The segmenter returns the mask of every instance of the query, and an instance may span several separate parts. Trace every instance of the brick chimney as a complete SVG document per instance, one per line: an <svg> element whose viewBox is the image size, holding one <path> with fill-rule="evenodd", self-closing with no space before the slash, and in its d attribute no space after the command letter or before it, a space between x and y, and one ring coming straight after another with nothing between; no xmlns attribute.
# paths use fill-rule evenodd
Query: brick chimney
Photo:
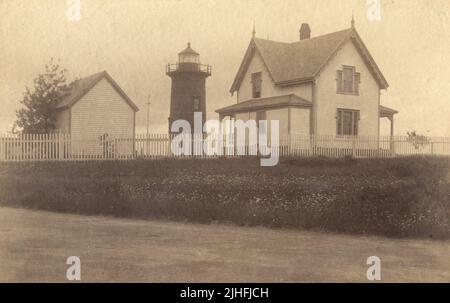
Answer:
<svg viewBox="0 0 450 303"><path fill-rule="evenodd" d="M309 26L308 23L302 23L301 27L299 33L300 31L300 40L309 39L310 37L311 31Z"/></svg>

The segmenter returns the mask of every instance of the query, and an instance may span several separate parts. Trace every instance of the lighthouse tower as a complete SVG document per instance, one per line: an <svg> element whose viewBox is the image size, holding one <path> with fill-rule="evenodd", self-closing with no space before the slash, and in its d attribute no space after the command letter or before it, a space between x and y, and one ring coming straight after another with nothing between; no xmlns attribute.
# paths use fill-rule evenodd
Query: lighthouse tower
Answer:
<svg viewBox="0 0 450 303"><path fill-rule="evenodd" d="M192 132L194 129L194 112L202 112L202 125L204 124L206 112L206 96L205 81L207 77L211 75L211 65L204 65L200 63L199 53L192 49L189 42L186 48L178 54L178 62L175 64L168 64L166 73L171 79L171 98L169 122L169 133L172 133L171 128L172 122L180 119L187 120L191 125Z"/></svg>

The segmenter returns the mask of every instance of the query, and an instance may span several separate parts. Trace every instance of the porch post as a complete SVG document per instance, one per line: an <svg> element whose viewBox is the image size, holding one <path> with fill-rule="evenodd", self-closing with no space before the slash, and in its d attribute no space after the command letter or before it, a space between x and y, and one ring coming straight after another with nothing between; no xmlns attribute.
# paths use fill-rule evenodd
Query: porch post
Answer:
<svg viewBox="0 0 450 303"><path fill-rule="evenodd" d="M390 150L393 155L395 153L394 146L393 136L394 134L394 119L393 115L392 115L387 118L390 120Z"/></svg>
<svg viewBox="0 0 450 303"><path fill-rule="evenodd" d="M390 123L390 135L392 138L394 131L394 119L393 115L389 117Z"/></svg>
<svg viewBox="0 0 450 303"><path fill-rule="evenodd" d="M220 139L220 146L221 150L219 154L220 155L225 156L225 140L226 132L225 127L223 124L224 115L220 113L219 112L219 117L220 129L218 135L219 137L220 135L219 141Z"/></svg>
<svg viewBox="0 0 450 303"><path fill-rule="evenodd" d="M235 145L235 141L234 124L234 115L232 114L219 114L220 125L221 129L221 138L222 142L223 154L224 157L229 156L233 156L235 153L234 149ZM227 123L223 124L223 120L227 117L229 117L229 123Z"/></svg>

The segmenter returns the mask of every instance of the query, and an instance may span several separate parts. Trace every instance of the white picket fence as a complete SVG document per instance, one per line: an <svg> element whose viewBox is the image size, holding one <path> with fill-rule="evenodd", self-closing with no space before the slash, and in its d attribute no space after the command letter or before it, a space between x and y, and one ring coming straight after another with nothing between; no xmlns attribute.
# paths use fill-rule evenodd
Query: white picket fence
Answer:
<svg viewBox="0 0 450 303"><path fill-rule="evenodd" d="M171 150L171 142L173 137L168 134L145 134L127 138L102 137L90 139L76 139L67 134L24 134L22 135L8 135L0 136L0 161L46 161L95 160L176 157ZM437 138L433 137L409 138L405 136L383 137L349 137L289 135L280 137L279 146L275 151L280 157L312 157L316 156L335 157L341 157L350 156L360 158L368 158L391 157L411 155L437 155L450 156L450 138ZM212 157L223 156L227 157L256 156L267 154L263 149L264 145L245 143L235 147L235 137L225 136L217 140L217 137L197 138L192 139L193 156L182 155L181 157ZM220 150L219 155L206 154L202 151L205 145L218 151Z"/></svg>

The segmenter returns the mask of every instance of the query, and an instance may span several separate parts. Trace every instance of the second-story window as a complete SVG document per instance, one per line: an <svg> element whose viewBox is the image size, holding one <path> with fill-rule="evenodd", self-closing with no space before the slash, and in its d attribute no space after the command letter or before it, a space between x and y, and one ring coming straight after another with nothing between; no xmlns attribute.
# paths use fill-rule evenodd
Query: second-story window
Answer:
<svg viewBox="0 0 450 303"><path fill-rule="evenodd" d="M351 66L343 66L342 70L338 70L337 73L337 93L346 94L351 94L358 95L359 93L360 73L359 73L355 71L355 67Z"/></svg>
<svg viewBox="0 0 450 303"><path fill-rule="evenodd" d="M256 72L258 73L253 73L251 74L252 88L252 97L255 98L260 98L261 96L261 87L262 77L261 72Z"/></svg>

